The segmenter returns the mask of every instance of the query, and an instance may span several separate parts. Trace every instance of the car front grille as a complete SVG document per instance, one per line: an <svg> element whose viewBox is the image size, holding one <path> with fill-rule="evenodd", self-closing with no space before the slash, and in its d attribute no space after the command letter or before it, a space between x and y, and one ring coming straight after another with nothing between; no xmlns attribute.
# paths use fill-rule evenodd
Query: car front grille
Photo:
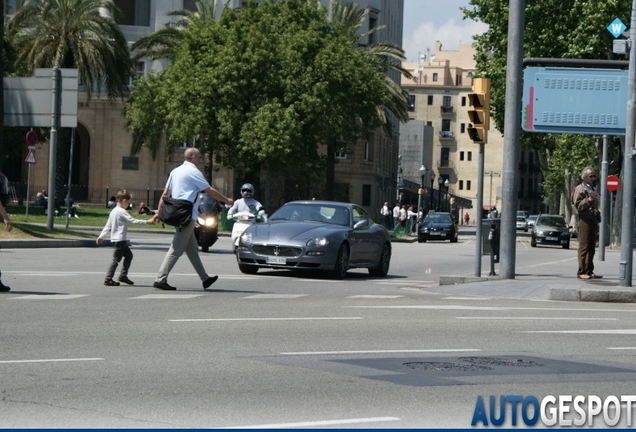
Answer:
<svg viewBox="0 0 636 432"><path fill-rule="evenodd" d="M260 255L276 256L285 257L299 257L302 253L302 249L297 247L284 246L278 245L254 245L252 248L253 252Z"/></svg>

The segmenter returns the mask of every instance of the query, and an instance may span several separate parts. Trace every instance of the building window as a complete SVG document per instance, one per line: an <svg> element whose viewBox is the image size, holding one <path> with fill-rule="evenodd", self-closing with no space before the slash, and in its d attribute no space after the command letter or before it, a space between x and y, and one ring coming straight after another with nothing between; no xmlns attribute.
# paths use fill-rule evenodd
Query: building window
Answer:
<svg viewBox="0 0 636 432"><path fill-rule="evenodd" d="M116 21L116 23L122 25L139 26L150 27L150 0L115 0L115 5L120 9L121 13L120 17Z"/></svg>
<svg viewBox="0 0 636 432"><path fill-rule="evenodd" d="M459 180L459 190L463 190L464 186L464 184L463 180Z"/></svg>
<svg viewBox="0 0 636 432"><path fill-rule="evenodd" d="M449 132L451 128L451 120L449 119L442 119L442 132Z"/></svg>
<svg viewBox="0 0 636 432"><path fill-rule="evenodd" d="M473 152L469 151L467 153L467 159L468 161L472 161L472 153Z"/></svg>
<svg viewBox="0 0 636 432"><path fill-rule="evenodd" d="M123 158L122 156L122 169L125 170L138 170L139 161L139 157L128 157L124 156Z"/></svg>
<svg viewBox="0 0 636 432"><path fill-rule="evenodd" d="M471 180L467 180L466 183L466 190L471 190Z"/></svg>
<svg viewBox="0 0 636 432"><path fill-rule="evenodd" d="M466 106L466 96L463 96L461 99L461 106Z"/></svg>
<svg viewBox="0 0 636 432"><path fill-rule="evenodd" d="M433 73L432 76L432 80L433 82L437 82L438 80L438 73Z"/></svg>
<svg viewBox="0 0 636 432"><path fill-rule="evenodd" d="M460 131L461 133L465 133L465 125L466 124L462 123L460 125Z"/></svg>
<svg viewBox="0 0 636 432"><path fill-rule="evenodd" d="M449 96L443 96L443 102L442 106L447 110L450 108L452 108L451 101L451 97Z"/></svg>
<svg viewBox="0 0 636 432"><path fill-rule="evenodd" d="M414 112L415 110L415 100L416 96L414 95L408 95L408 105L407 110L410 112Z"/></svg>
<svg viewBox="0 0 636 432"><path fill-rule="evenodd" d="M378 20L377 15L373 14L375 15L369 15L369 31L367 43L370 45L375 43L375 32L372 31L377 27L377 22Z"/></svg>
<svg viewBox="0 0 636 432"><path fill-rule="evenodd" d="M128 81L128 86L130 87L134 84L134 80L137 78L142 77L145 75L145 63L143 62L135 62L134 67L134 74L129 76Z"/></svg>
<svg viewBox="0 0 636 432"><path fill-rule="evenodd" d="M362 190L362 206L370 206L371 204L371 185L363 185Z"/></svg>
<svg viewBox="0 0 636 432"><path fill-rule="evenodd" d="M364 145L364 161L368 162L372 162L373 160L373 144L368 141L366 141Z"/></svg>
<svg viewBox="0 0 636 432"><path fill-rule="evenodd" d="M433 105L433 96L431 95L429 95L427 99L427 104L429 105Z"/></svg>
<svg viewBox="0 0 636 432"><path fill-rule="evenodd" d="M433 126L432 121L427 121L426 124L426 126L432 127Z"/></svg>
<svg viewBox="0 0 636 432"><path fill-rule="evenodd" d="M460 151L460 161L464 161L464 151Z"/></svg>
<svg viewBox="0 0 636 432"><path fill-rule="evenodd" d="M183 9L186 10L193 12L197 12L198 10L196 6L195 0L184 0L183 5Z"/></svg>

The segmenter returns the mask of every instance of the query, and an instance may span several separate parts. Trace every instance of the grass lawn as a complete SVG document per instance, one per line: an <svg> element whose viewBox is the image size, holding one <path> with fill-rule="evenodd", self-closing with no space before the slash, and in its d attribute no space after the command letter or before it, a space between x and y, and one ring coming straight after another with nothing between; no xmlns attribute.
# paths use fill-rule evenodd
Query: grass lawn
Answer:
<svg viewBox="0 0 636 432"><path fill-rule="evenodd" d="M53 225L55 229L51 230L46 229L47 217L44 213L44 208L30 205L26 216L26 206L14 205L7 205L7 211L15 228L9 233L0 224L0 239L41 238L96 238L96 234L74 231L73 227L93 227L102 228L106 223L111 209L103 207L77 207L78 218L68 218L68 229L66 229L66 216L62 216L66 208L62 207L61 215L54 218ZM149 219L148 215L137 215L134 210L130 210L129 214L138 219ZM155 225L135 225L135 228L161 228L161 224Z"/></svg>

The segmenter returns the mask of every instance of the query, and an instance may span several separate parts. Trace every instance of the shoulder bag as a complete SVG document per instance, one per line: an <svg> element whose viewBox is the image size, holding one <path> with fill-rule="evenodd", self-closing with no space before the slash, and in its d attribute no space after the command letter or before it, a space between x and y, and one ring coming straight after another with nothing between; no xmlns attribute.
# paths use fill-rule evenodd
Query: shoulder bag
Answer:
<svg viewBox="0 0 636 432"><path fill-rule="evenodd" d="M163 203L159 211L159 218L163 223L180 228L189 224L192 220L193 202L181 199L175 199L171 197L163 197Z"/></svg>

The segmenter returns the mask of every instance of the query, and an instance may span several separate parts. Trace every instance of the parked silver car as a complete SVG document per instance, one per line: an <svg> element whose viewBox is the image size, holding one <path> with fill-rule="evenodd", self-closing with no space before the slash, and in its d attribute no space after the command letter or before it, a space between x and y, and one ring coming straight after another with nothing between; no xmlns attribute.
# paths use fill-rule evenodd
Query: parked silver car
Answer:
<svg viewBox="0 0 636 432"><path fill-rule="evenodd" d="M285 204L271 215L267 222L258 223L247 228L240 238L236 254L239 268L243 273L254 274L261 268L300 270L326 270L338 279L344 278L349 268L367 268L372 276L385 277L388 273L392 250L389 232L383 227L373 222L365 210L356 204L326 201L294 201Z"/></svg>

